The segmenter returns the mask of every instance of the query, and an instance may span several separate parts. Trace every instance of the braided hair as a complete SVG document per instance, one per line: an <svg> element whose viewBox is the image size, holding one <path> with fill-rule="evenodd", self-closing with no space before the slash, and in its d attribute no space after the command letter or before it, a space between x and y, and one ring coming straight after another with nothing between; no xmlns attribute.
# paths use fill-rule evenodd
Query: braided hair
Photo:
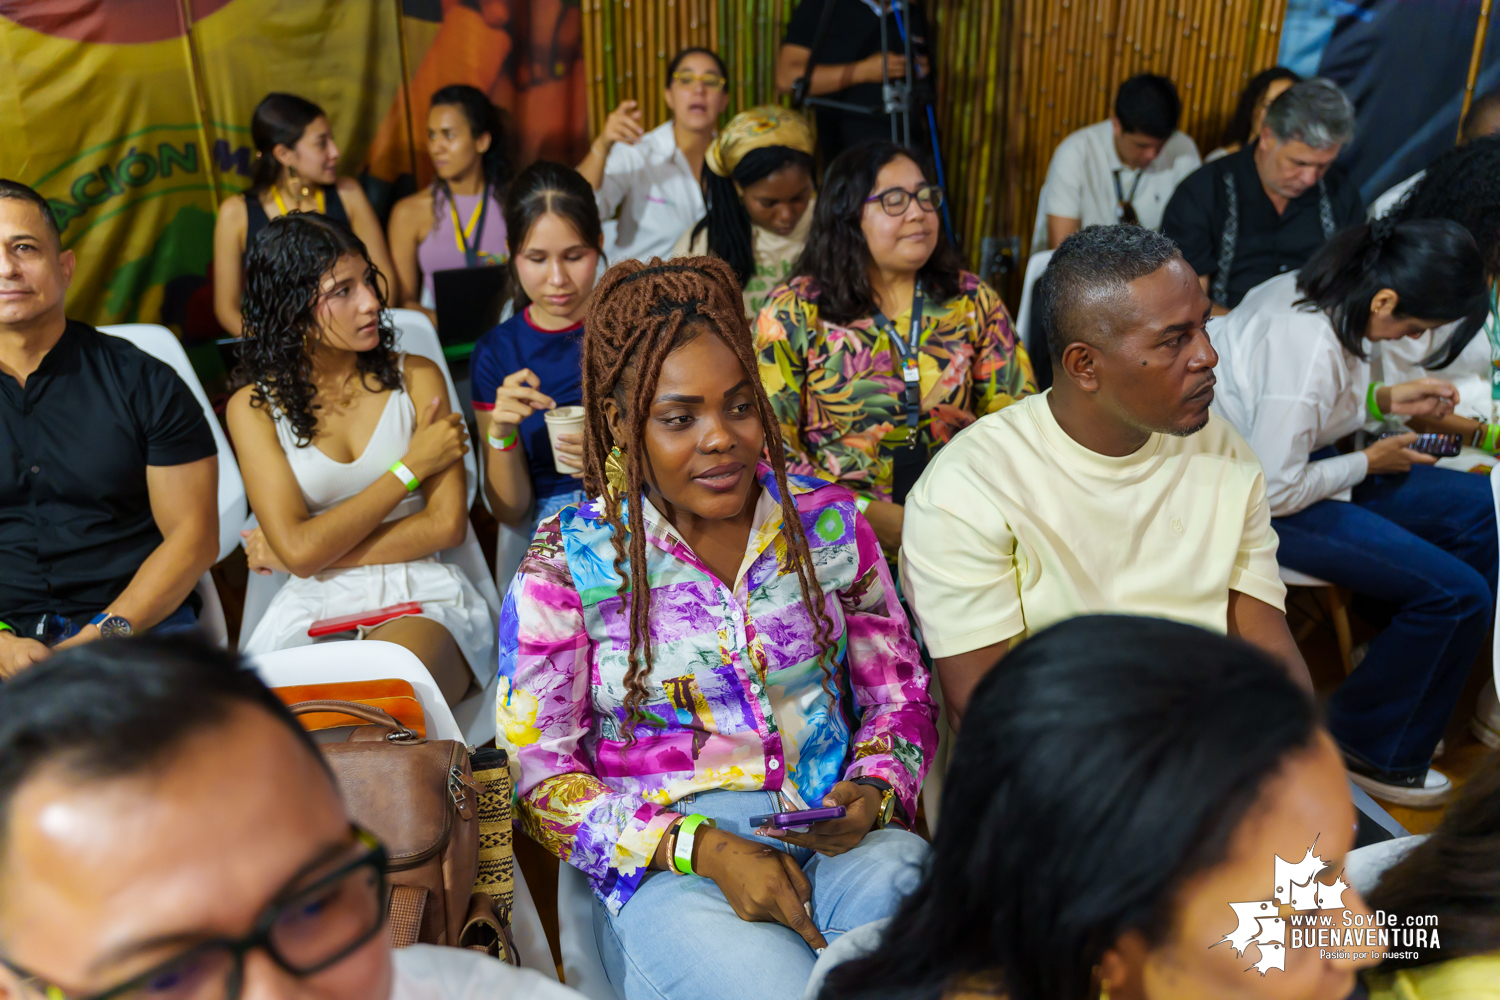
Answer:
<svg viewBox="0 0 1500 1000"><path fill-rule="evenodd" d="M603 517L612 530L616 572L621 578L622 613L631 615L626 681L627 742L634 742L634 722L640 721L654 659L648 632L651 596L647 575L647 549L641 498L647 489L644 430L665 357L704 332L717 336L733 351L753 386L766 449L781 499L786 564L780 569L797 573L804 606L813 625L825 692L838 704L831 684L835 631L815 569L807 537L787 481L783 443L760 379L748 323L733 272L724 261L709 257L689 257L670 262L625 260L609 269L597 286L586 320L582 354L582 392L586 414L584 437L584 487L591 496L604 496ZM614 442L605 415L604 400L614 399L627 437L620 445L629 480L625 497L614 496L607 486L604 469ZM621 518L622 498L628 523Z"/></svg>
<svg viewBox="0 0 1500 1000"><path fill-rule="evenodd" d="M707 168L703 172L702 184L707 213L694 227L691 239L696 240L706 229L708 252L728 262L743 287L755 274L752 222L743 202L741 191L784 168L799 167L806 171L810 179L814 174L814 161L808 154L787 146L768 146L752 150L743 157L728 177L722 177Z"/></svg>

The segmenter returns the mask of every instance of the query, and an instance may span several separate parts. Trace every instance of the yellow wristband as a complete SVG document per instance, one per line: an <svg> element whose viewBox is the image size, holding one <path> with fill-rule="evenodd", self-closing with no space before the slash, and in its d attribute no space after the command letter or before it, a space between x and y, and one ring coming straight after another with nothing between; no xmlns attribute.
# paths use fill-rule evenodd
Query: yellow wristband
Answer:
<svg viewBox="0 0 1500 1000"><path fill-rule="evenodd" d="M389 470L406 488L408 492L415 492L420 486L420 480L399 460L391 466Z"/></svg>

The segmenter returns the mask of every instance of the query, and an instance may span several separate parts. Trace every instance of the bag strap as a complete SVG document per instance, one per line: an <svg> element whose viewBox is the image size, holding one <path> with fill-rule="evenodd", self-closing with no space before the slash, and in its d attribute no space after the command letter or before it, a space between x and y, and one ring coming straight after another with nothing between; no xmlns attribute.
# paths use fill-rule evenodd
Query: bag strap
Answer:
<svg viewBox="0 0 1500 1000"><path fill-rule="evenodd" d="M428 892L428 888L403 885L392 886L388 910L388 924L392 947L403 948L416 943L419 936Z"/></svg>
<svg viewBox="0 0 1500 1000"><path fill-rule="evenodd" d="M323 712L331 712L350 716L361 720L365 723L384 727L392 731L386 736L390 742L411 743L426 742L419 736L383 709L357 702L326 699L304 701L288 707L293 716Z"/></svg>

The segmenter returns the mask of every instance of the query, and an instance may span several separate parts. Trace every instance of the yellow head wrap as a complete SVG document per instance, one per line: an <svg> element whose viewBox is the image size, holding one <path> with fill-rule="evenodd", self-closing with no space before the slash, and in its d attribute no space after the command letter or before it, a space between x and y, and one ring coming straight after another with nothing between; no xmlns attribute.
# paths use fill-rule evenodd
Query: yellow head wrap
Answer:
<svg viewBox="0 0 1500 1000"><path fill-rule="evenodd" d="M714 174L729 178L746 154L756 149L774 146L784 146L812 155L814 148L812 132L805 118L797 112L780 106L773 105L751 108L735 116L719 134L706 152L705 163Z"/></svg>

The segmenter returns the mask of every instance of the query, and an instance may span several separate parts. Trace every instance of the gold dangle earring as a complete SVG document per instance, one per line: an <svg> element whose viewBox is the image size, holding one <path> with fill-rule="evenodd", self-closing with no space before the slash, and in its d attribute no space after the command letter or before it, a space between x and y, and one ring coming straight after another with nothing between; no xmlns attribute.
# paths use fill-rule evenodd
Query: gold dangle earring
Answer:
<svg viewBox="0 0 1500 1000"><path fill-rule="evenodd" d="M293 185L300 185L297 189L299 193L299 199L304 200L311 196L311 189L305 180L301 178L295 167L287 166L289 178Z"/></svg>
<svg viewBox="0 0 1500 1000"><path fill-rule="evenodd" d="M617 496L626 494L628 490L629 478L624 452L616 445L611 450L605 462L605 476L607 487L612 495Z"/></svg>

